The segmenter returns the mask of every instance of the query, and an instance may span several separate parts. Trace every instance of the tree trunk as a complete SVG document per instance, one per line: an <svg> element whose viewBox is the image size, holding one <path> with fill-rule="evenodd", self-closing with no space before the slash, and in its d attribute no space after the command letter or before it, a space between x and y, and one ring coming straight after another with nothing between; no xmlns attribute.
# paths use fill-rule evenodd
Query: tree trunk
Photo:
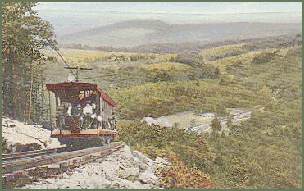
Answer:
<svg viewBox="0 0 304 191"><path fill-rule="evenodd" d="M29 95L29 105L28 112L29 110L28 115L28 122L32 121L31 120L31 114L32 108L31 110L32 106L32 96L33 82L33 71L32 66L30 70L31 72L30 79L31 81Z"/></svg>

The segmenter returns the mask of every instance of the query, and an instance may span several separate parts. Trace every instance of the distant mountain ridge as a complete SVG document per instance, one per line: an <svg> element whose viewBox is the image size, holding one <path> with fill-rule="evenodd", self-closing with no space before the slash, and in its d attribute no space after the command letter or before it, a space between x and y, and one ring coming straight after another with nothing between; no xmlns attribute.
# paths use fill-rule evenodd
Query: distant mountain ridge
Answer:
<svg viewBox="0 0 304 191"><path fill-rule="evenodd" d="M282 35L273 37L259 38L238 39L234 40L214 41L207 43L196 42L184 43L154 43L148 44L132 47L113 47L103 46L93 47L86 45L83 46L78 44L71 44L63 45L62 48L75 49L91 51L118 52L132 52L149 53L166 54L171 53L194 52L204 49L212 47L218 47L228 45L244 43L248 43L255 44L252 48L253 51L257 51L262 48L276 48L289 46L290 44L294 44L298 45L302 44L302 33L296 33L298 34Z"/></svg>
<svg viewBox="0 0 304 191"><path fill-rule="evenodd" d="M100 33L102 31L108 31L120 29L129 28L137 28L150 29L154 29L156 30L161 28L165 28L169 26L169 24L167 24L159 20L132 20L128 21L122 21L117 23L104 26L92 29L86 30L81 31L71 35L79 35L96 34ZM65 35L61 37L64 38L72 36L70 35Z"/></svg>
<svg viewBox="0 0 304 191"><path fill-rule="evenodd" d="M168 24L160 20L128 20L92 29L80 31L73 34L61 36L57 39L60 45L76 43L77 44L87 45L93 47L100 47L104 46L117 47L131 47L142 46L147 44L166 43L191 43L189 42L206 43L222 40L230 40L254 38L261 38L271 36L273 36L302 33L302 24L300 23L281 24L277 23L256 23L244 22L204 24Z"/></svg>

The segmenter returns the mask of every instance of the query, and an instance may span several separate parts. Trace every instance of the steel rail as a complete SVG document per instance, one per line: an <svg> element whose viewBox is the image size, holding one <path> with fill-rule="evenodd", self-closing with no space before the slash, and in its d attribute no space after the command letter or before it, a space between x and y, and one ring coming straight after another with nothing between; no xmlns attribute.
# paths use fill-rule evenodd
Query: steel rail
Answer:
<svg viewBox="0 0 304 191"><path fill-rule="evenodd" d="M102 152L102 150L110 149L121 146L121 143L113 143L108 145L100 147L93 147L80 150L72 151L63 150L62 152L56 153L58 152L51 153L47 156L39 155L38 156L33 158L23 157L18 160L9 161L2 164L2 174L10 173L15 171L22 170L29 168L32 168L36 166L49 165L47 164L57 163L64 160L68 160L77 157L81 157L91 153L98 152L98 151Z"/></svg>
<svg viewBox="0 0 304 191"><path fill-rule="evenodd" d="M46 157L32 161L35 165L22 166L24 168L20 168L10 169L13 171L2 171L2 188L7 189L13 189L19 186L27 184L32 182L38 179L43 178L52 177L71 169L85 164L106 156L118 150L124 146L124 143L119 142L115 142L102 147L90 148L83 150L74 151L61 153L56 153L58 156L55 155L51 157L55 160L49 160L50 157Z"/></svg>
<svg viewBox="0 0 304 191"><path fill-rule="evenodd" d="M24 152L17 152L6 154L2 154L2 161L5 161L14 160L27 157L31 157L47 154L51 153L58 152L58 148L51 148L53 149L41 150L32 151ZM64 146L63 148L65 148Z"/></svg>

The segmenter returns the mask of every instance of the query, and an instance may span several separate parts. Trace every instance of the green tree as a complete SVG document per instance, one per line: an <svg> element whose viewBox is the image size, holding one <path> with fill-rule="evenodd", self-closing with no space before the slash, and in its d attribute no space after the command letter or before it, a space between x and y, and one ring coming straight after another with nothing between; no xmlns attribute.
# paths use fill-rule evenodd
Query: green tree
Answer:
<svg viewBox="0 0 304 191"><path fill-rule="evenodd" d="M41 49L48 46L57 49L57 44L54 39L53 29L49 22L42 20L32 8L37 5L37 3L29 2L2 2L2 99L3 115L7 115L15 118L31 120L31 114L35 109L32 103L36 103L35 98L39 97L36 92L42 92L34 88L41 87L41 83L43 82L42 65L47 58L42 54Z"/></svg>

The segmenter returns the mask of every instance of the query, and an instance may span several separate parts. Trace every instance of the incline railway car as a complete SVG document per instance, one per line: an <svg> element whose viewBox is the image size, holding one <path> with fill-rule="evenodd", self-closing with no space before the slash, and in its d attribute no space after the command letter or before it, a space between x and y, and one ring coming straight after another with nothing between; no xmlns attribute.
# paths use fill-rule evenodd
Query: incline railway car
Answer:
<svg viewBox="0 0 304 191"><path fill-rule="evenodd" d="M65 83L50 84L46 84L48 91L53 92L55 96L55 103L49 105L55 106L56 115L54 120L51 138L58 138L60 142L69 146L78 147L89 147L111 142L116 135L116 123L113 109L117 104L95 84L76 82L63 82Z"/></svg>

